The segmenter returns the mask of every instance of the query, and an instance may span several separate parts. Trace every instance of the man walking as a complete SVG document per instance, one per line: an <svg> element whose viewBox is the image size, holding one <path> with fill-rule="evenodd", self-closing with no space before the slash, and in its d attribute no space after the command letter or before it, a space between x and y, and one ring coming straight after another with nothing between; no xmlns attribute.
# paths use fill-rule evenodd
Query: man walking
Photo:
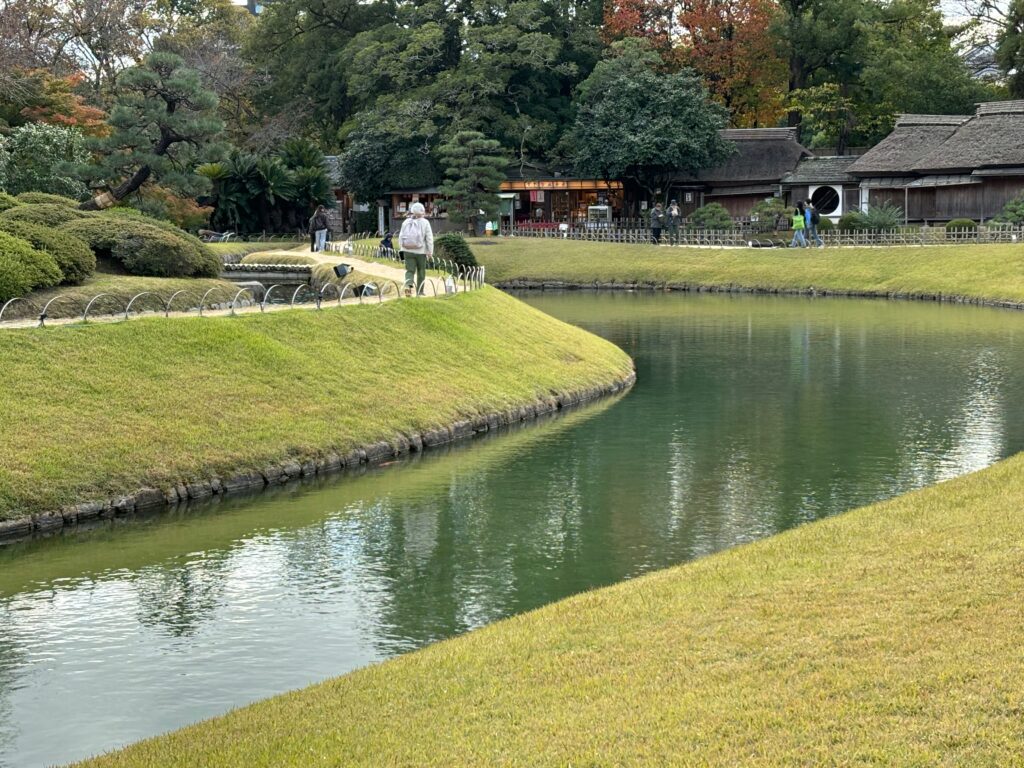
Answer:
<svg viewBox="0 0 1024 768"><path fill-rule="evenodd" d="M808 247L812 247L815 242L818 248L824 248L824 243L817 231L817 228L820 222L820 214L809 200L805 209L806 236Z"/></svg>
<svg viewBox="0 0 1024 768"><path fill-rule="evenodd" d="M670 243L674 245L678 244L678 235L682 217L680 208L677 203L673 198L670 202L667 212L667 223Z"/></svg>
<svg viewBox="0 0 1024 768"><path fill-rule="evenodd" d="M651 224L652 240L652 244L660 244L661 235L666 223L666 215L661 203L657 202L651 213L650 226Z"/></svg>

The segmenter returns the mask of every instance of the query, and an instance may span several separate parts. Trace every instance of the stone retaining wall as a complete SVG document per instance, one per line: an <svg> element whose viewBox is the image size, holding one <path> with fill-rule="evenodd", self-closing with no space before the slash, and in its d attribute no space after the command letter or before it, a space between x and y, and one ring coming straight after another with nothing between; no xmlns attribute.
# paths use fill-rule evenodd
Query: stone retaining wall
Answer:
<svg viewBox="0 0 1024 768"><path fill-rule="evenodd" d="M419 433L401 434L357 448L344 455L333 453L267 466L259 470L244 468L234 473L191 482L181 482L162 488L140 488L133 493L104 500L85 501L60 510L0 522L0 541L48 533L89 520L122 517L136 512L172 507L188 501L255 490L284 483L304 477L335 472L363 464L373 464L473 436L499 427L526 421L569 407L623 391L634 384L636 376L632 374L611 384L539 399L530 404L500 412L492 412Z"/></svg>

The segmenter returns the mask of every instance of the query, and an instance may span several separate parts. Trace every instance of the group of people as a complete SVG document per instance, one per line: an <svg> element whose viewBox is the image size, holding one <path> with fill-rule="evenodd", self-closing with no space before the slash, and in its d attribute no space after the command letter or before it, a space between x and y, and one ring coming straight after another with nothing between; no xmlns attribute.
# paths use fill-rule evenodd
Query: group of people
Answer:
<svg viewBox="0 0 1024 768"><path fill-rule="evenodd" d="M678 243L679 228L682 222L682 213L676 199L671 200L667 209L663 208L660 202L656 203L650 214L651 238L653 244L660 244L663 230L668 230L669 241L673 244Z"/></svg>
<svg viewBox="0 0 1024 768"><path fill-rule="evenodd" d="M792 226L794 233L790 247L813 247L812 242L819 248L824 248L824 243L817 231L821 216L810 201L799 201L792 216Z"/></svg>

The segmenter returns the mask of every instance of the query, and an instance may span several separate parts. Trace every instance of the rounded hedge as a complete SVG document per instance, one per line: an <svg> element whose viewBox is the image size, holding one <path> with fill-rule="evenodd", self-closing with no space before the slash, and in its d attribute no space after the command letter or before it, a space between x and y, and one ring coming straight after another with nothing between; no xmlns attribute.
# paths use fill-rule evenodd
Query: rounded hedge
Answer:
<svg viewBox="0 0 1024 768"><path fill-rule="evenodd" d="M36 249L51 254L63 275L62 284L81 284L94 273L96 266L96 257L86 241L60 229L52 229L25 221L0 221L0 229L19 238L27 241Z"/></svg>
<svg viewBox="0 0 1024 768"><path fill-rule="evenodd" d="M958 218L950 221L945 225L945 229L950 230L975 230L978 228L978 224L974 220L966 218Z"/></svg>
<svg viewBox="0 0 1024 768"><path fill-rule="evenodd" d="M837 224L837 228L844 231L857 230L863 230L868 229L868 223L864 214L858 211L848 211L841 216Z"/></svg>
<svg viewBox="0 0 1024 768"><path fill-rule="evenodd" d="M219 275L222 265L220 258L196 238L169 224L167 228L156 225L149 218L138 216L114 216L96 215L89 218L64 224L61 230L85 240L97 258L110 258L119 262L132 274L147 276L182 277L215 277ZM153 246L147 246L146 241L152 241Z"/></svg>
<svg viewBox="0 0 1024 768"><path fill-rule="evenodd" d="M79 201L61 195L39 192L24 192L15 196L20 204L57 204L75 208L79 205Z"/></svg>
<svg viewBox="0 0 1024 768"><path fill-rule="evenodd" d="M22 204L17 198L5 192L0 191L0 212L4 211Z"/></svg>
<svg viewBox="0 0 1024 768"><path fill-rule="evenodd" d="M434 239L434 256L452 261L461 266L476 267L478 263L469 245L460 233L446 233Z"/></svg>
<svg viewBox="0 0 1024 768"><path fill-rule="evenodd" d="M825 232L832 231L836 228L834 224L831 219L822 216L816 226L818 232Z"/></svg>
<svg viewBox="0 0 1024 768"><path fill-rule="evenodd" d="M0 219L10 221L25 221L51 228L55 228L70 221L86 218L88 214L62 204L46 203L48 204L22 204L0 213Z"/></svg>
<svg viewBox="0 0 1024 768"><path fill-rule="evenodd" d="M13 298L26 295L34 289L52 286L60 282L62 276L59 267L51 255L36 249L27 241L4 232L0 232L0 302L5 302Z"/></svg>

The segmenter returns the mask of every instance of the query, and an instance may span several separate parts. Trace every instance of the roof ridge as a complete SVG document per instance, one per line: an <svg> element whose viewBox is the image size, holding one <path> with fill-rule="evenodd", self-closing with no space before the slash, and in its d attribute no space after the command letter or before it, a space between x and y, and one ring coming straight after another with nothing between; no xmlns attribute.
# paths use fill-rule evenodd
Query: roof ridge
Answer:
<svg viewBox="0 0 1024 768"><path fill-rule="evenodd" d="M726 138L733 140L770 139L791 138L795 140L797 137L797 127L776 127L774 128L733 128L721 129L720 133Z"/></svg>
<svg viewBox="0 0 1024 768"><path fill-rule="evenodd" d="M1024 100L1004 100L1006 101L982 102L976 105L978 116L1000 114L1024 114Z"/></svg>
<svg viewBox="0 0 1024 768"><path fill-rule="evenodd" d="M905 113L900 115L897 119L894 127L918 126L922 125L955 126L961 125L973 117L970 115L948 115Z"/></svg>

